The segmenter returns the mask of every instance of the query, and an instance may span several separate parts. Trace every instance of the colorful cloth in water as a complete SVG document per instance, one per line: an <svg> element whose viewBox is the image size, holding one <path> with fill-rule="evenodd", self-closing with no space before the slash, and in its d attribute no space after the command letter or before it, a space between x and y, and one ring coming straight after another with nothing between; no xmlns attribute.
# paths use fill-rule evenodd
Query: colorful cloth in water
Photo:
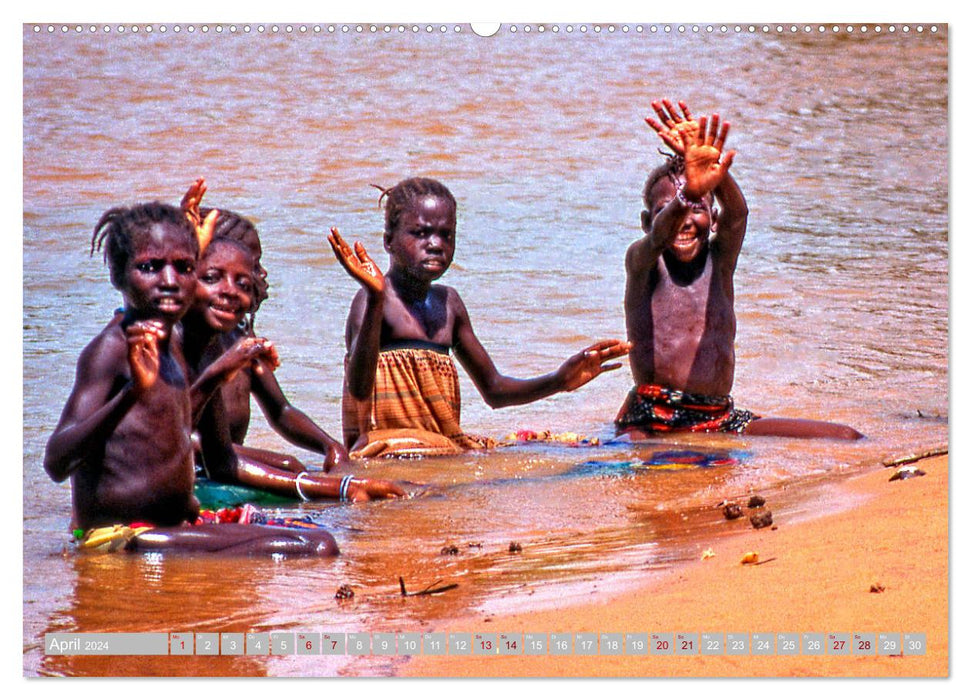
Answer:
<svg viewBox="0 0 971 700"><path fill-rule="evenodd" d="M202 510L194 525L199 525L209 523L236 523L296 529L319 529L323 527L308 516L272 516L249 503L233 508L222 508L218 510Z"/></svg>
<svg viewBox="0 0 971 700"><path fill-rule="evenodd" d="M460 390L456 367L446 347L421 343L381 350L379 355L375 381L371 396L368 400L358 401L349 392L345 383L342 408L345 444L350 445L351 457L406 456L452 454L494 446L494 441L465 434L460 427Z"/></svg>
<svg viewBox="0 0 971 700"><path fill-rule="evenodd" d="M646 384L635 388L630 392L615 421L618 432L637 429L653 432L673 432L677 431L742 433L752 421L760 417L750 411L735 409L731 396L708 396L686 393L650 384Z"/></svg>

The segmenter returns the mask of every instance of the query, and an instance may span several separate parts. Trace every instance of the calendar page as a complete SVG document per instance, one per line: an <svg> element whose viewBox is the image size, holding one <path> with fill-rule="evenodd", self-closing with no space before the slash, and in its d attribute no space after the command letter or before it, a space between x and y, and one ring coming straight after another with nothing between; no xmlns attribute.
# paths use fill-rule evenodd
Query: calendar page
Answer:
<svg viewBox="0 0 971 700"><path fill-rule="evenodd" d="M226 9L211 22L52 21L23 23L23 676L516 677L947 677L950 672L949 454L951 302L950 173L950 48L947 22L652 22L650 7L613 14L610 22L408 22L406 6L375 22L245 21Z"/></svg>

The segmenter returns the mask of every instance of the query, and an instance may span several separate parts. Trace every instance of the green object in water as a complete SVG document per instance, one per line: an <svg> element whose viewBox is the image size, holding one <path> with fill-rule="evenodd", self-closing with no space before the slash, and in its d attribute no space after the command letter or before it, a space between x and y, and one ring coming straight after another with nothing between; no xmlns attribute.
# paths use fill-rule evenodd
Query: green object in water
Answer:
<svg viewBox="0 0 971 700"><path fill-rule="evenodd" d="M246 503L257 505L271 505L295 502L297 499L276 494L266 491L245 486L219 483L203 477L197 477L195 485L195 494L203 509L210 510L233 507Z"/></svg>

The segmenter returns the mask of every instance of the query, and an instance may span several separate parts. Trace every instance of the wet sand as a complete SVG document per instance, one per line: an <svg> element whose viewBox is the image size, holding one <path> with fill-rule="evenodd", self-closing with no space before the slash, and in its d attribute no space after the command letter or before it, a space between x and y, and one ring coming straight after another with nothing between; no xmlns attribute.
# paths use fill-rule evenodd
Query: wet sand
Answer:
<svg viewBox="0 0 971 700"><path fill-rule="evenodd" d="M777 529L752 530L714 544L715 555L649 581L644 587L612 597L592 592L589 604L539 612L459 620L440 631L511 632L715 632L926 633L927 649L923 656L783 656L597 656L415 657L400 669L401 675L432 677L562 677L571 676L668 677L797 677L801 676L942 677L949 675L948 456L922 459L915 464L926 476L889 482L895 468L879 468L848 480L843 491L851 508L797 523L777 522ZM741 565L743 554L757 551L761 565Z"/></svg>

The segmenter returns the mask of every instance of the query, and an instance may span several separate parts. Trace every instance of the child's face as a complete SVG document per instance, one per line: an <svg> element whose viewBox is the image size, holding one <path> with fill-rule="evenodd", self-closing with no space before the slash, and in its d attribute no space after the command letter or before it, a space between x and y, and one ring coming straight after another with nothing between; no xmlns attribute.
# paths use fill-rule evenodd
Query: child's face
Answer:
<svg viewBox="0 0 971 700"><path fill-rule="evenodd" d="M419 280L430 282L439 278L446 272L452 261L455 249L456 217L455 207L450 202L432 194L420 198L410 207L401 211L397 225L393 231L385 234L385 249L391 254L392 268L402 271Z"/></svg>
<svg viewBox="0 0 971 700"><path fill-rule="evenodd" d="M125 273L125 285L123 289L127 307L142 318L157 318L171 322L179 320L185 313L192 302L196 280L195 270L197 259L185 231L170 224L156 223L146 232L138 236L133 242L134 251L128 261Z"/></svg>
<svg viewBox="0 0 971 700"><path fill-rule="evenodd" d="M251 255L234 245L213 243L209 246L204 257L200 262L193 313L201 315L212 329L224 333L235 329L252 307L254 290L253 271L254 264Z"/></svg>
<svg viewBox="0 0 971 700"><path fill-rule="evenodd" d="M714 219L711 204L710 196L706 196L700 205L691 206L681 228L668 248L678 261L684 263L691 262L701 253L707 243ZM676 184L669 178L661 178L651 190L651 203L650 220L653 222L658 214L676 197ZM678 185L683 184L683 180L679 179Z"/></svg>

